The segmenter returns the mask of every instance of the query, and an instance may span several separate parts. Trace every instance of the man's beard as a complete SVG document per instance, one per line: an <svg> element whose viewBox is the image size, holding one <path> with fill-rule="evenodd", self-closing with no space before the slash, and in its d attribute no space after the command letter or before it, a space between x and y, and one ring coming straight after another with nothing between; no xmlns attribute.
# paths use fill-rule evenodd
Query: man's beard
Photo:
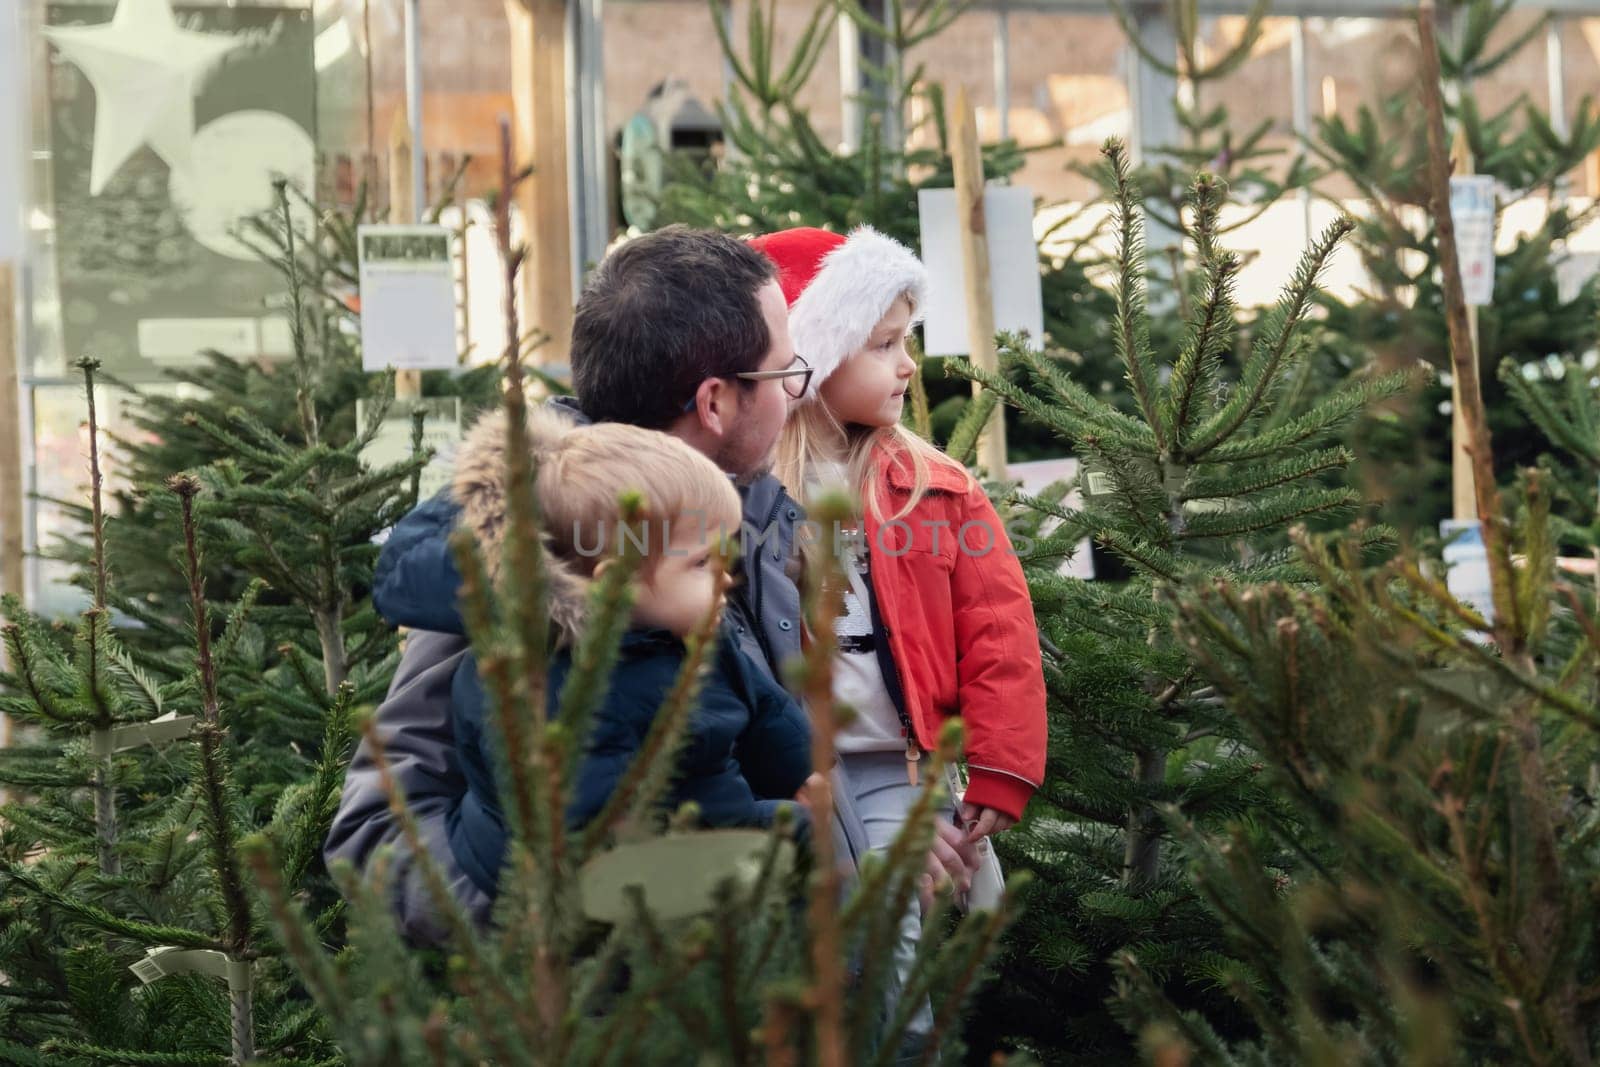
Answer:
<svg viewBox="0 0 1600 1067"><path fill-rule="evenodd" d="M750 471L734 476L734 485L738 488L744 488L751 485L772 473L775 464L770 454L767 459Z"/></svg>
<svg viewBox="0 0 1600 1067"><path fill-rule="evenodd" d="M751 441L749 436L736 434L723 442L713 459L719 467L733 475L736 487L748 486L771 472L774 464L776 442L769 444L763 454L752 464L748 458Z"/></svg>

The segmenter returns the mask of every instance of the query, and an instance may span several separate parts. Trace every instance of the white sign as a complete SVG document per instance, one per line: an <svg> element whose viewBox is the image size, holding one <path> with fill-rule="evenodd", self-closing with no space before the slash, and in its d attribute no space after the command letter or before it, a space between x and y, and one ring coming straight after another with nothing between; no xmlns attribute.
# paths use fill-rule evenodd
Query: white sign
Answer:
<svg viewBox="0 0 1600 1067"><path fill-rule="evenodd" d="M1043 312L1038 251L1033 231L1034 197L1028 188L1019 186L990 186L985 189L984 206L996 331L1025 332L1038 345L1043 339ZM923 351L930 356L963 355L969 352L965 278L955 191L951 189L923 189L919 191L922 257L929 274Z"/></svg>
<svg viewBox="0 0 1600 1067"><path fill-rule="evenodd" d="M373 469L406 461L413 455L413 413L420 406L424 413L421 447L433 449L434 455L421 474L418 498L425 501L448 485L453 471L455 447L461 439L461 401L459 397L431 397L427 398L397 398L391 404L375 435L361 453L362 462ZM357 399L357 426L366 426L368 400Z"/></svg>
<svg viewBox="0 0 1600 1067"><path fill-rule="evenodd" d="M1009 480L1021 482L1020 491L1031 496L1038 496L1051 486L1059 482L1070 481L1078 476L1080 464L1077 458L1060 458L1007 464L1007 476ZM1087 580L1095 577L1090 540L1084 537L1070 559L1063 561L1057 573ZM1060 501L1062 508L1073 509L1082 508L1083 501L1081 489L1075 489ZM1041 535L1046 536L1060 524L1058 519L1049 518L1041 526Z"/></svg>
<svg viewBox="0 0 1600 1067"><path fill-rule="evenodd" d="M1463 176L1450 178L1450 210L1455 229L1460 267L1467 304L1479 306L1491 304L1493 300L1494 279L1495 179L1491 176Z"/></svg>
<svg viewBox="0 0 1600 1067"><path fill-rule="evenodd" d="M413 225L369 225L358 229L363 370L380 372L390 367L403 370L452 369L458 366L457 301L450 232L442 226Z"/></svg>

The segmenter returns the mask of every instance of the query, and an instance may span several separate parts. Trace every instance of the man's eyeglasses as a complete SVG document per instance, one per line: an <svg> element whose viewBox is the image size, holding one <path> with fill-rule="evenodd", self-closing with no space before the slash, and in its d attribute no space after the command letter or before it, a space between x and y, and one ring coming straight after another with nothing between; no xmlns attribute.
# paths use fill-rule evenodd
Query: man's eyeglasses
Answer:
<svg viewBox="0 0 1600 1067"><path fill-rule="evenodd" d="M793 399L799 399L805 396L814 370L803 357L796 354L794 361L788 368L778 370L739 372L727 377L756 382L776 379L782 379L785 393ZM683 406L682 411L686 413L694 411L698 399L692 396Z"/></svg>

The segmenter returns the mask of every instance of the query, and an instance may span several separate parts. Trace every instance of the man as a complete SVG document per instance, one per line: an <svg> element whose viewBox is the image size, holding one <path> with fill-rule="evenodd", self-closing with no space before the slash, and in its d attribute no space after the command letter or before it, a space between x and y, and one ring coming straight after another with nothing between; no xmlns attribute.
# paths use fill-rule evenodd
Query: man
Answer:
<svg viewBox="0 0 1600 1067"><path fill-rule="evenodd" d="M773 450L793 399L803 395L809 371L790 343L785 300L771 260L745 243L723 235L673 227L625 244L600 265L575 307L571 352L575 397L556 400L581 419L623 422L672 433L712 459L736 480L757 551L742 563L745 581L728 596L729 621L746 652L782 680L781 665L800 655L801 597L786 568L802 511L769 471ZM386 616L421 620L425 627L411 632L388 697L377 713L377 732L398 787L410 806L423 845L466 911L479 923L486 921L493 902L461 870L448 848L448 821L467 790L451 731L450 684L467 642L456 606L428 596L407 572L453 565L419 553L441 551L437 529L455 524L456 506L446 495L422 504L399 524L381 554L373 598ZM325 859L351 861L365 876L381 847L392 846L393 906L408 937L426 943L442 941L444 928L386 800L373 754L364 740L355 755L325 850ZM977 858L957 828L942 826L929 862L932 877L952 877L964 889ZM842 862L853 863L867 851L866 835L835 768L835 845Z"/></svg>

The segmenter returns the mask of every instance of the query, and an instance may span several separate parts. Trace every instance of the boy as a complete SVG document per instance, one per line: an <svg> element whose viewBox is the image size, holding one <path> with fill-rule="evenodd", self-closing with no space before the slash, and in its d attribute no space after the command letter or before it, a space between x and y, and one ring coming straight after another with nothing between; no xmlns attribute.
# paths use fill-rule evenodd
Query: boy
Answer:
<svg viewBox="0 0 1600 1067"><path fill-rule="evenodd" d="M547 687L549 707L556 708L571 668L572 648L584 628L590 583L612 564L618 533L617 498L630 487L644 493L643 550L631 621L588 738L566 821L577 827L598 816L643 743L687 656L684 640L720 603L722 593L711 557L722 535L739 529L742 505L731 483L712 461L675 437L618 423L579 426L547 407L530 412L527 427L537 469L535 489L543 520L552 629L556 642ZM698 694L667 807L694 800L705 826L768 826L779 804L798 795L811 772L810 724L794 699L748 659L735 641L722 640ZM507 839L490 757L493 715L472 654L458 666L451 688L453 725L469 792L451 816L448 840L455 858L481 892L494 896ZM505 529L505 418L497 413L479 423L459 450L452 492L461 509L460 522L476 539L491 577L499 573Z"/></svg>

